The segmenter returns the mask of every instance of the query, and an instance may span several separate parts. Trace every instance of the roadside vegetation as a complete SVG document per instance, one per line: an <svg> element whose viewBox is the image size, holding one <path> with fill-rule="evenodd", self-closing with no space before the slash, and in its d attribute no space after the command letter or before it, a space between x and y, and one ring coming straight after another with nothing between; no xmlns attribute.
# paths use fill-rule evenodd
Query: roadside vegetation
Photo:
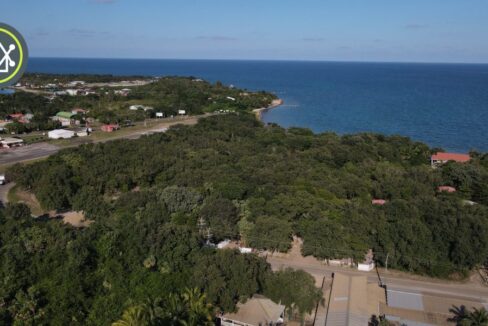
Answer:
<svg viewBox="0 0 488 326"><path fill-rule="evenodd" d="M63 150L47 159L27 166L15 164L6 174L23 189L32 192L44 210L82 211L94 223L84 229L76 229L56 221L33 220L23 204L11 204L3 211L0 226L0 316L5 319L28 318L45 318L53 324L107 324L123 318L125 309L145 315L140 305L169 296L180 296L193 287L215 311L233 311L237 303L259 292L285 305L297 315L313 309L321 297L309 275L291 270L272 272L264 259L230 250L217 250L205 244L232 238L257 249L288 251L293 234L304 239L303 253L323 259L352 258L360 262L369 249L373 249L377 263L392 268L440 277L462 275L479 265L488 263L488 154L472 153L473 160L467 164L449 163L434 170L430 165L431 148L403 137L366 134L339 136L331 133L315 134L306 129L292 128L287 130L275 125L263 126L252 114L242 113L204 118L194 126L174 126L166 133ZM437 192L440 185L455 187L456 193ZM372 198L385 199L385 206L372 205Z"/></svg>

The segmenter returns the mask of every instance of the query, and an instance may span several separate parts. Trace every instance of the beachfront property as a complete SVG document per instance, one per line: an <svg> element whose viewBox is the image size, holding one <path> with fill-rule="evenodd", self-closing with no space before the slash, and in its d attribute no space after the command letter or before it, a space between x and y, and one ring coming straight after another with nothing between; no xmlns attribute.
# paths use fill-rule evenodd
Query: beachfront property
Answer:
<svg viewBox="0 0 488 326"><path fill-rule="evenodd" d="M469 161L470 161L471 158L469 154L450 153L446 152L437 152L431 156L431 163L432 167L435 167L446 163L450 161L461 163L465 163Z"/></svg>
<svg viewBox="0 0 488 326"><path fill-rule="evenodd" d="M224 326L255 326L268 325L279 326L284 324L284 320L285 306L274 302L266 297L258 295L255 295L244 303L239 303L237 306L237 312L225 314L220 317L221 325Z"/></svg>
<svg viewBox="0 0 488 326"><path fill-rule="evenodd" d="M0 147L5 148L19 147L23 145L24 143L24 141L22 139L18 138L12 138L6 137L8 138L0 138Z"/></svg>

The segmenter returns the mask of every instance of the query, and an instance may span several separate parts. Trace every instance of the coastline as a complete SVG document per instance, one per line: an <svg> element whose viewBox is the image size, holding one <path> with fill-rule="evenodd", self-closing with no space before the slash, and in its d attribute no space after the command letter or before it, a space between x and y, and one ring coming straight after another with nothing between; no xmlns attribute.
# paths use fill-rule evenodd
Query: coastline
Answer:
<svg viewBox="0 0 488 326"><path fill-rule="evenodd" d="M284 103L283 99L276 99L272 101L272 102L268 107L256 109L252 110L252 111L255 115L257 119L257 120L261 121L262 117L262 113L267 111L278 107L284 104Z"/></svg>

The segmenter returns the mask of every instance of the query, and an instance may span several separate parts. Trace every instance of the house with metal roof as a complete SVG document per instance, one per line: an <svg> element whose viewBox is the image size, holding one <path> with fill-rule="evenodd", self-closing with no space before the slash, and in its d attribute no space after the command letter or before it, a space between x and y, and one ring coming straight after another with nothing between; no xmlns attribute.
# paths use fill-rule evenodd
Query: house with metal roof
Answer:
<svg viewBox="0 0 488 326"><path fill-rule="evenodd" d="M263 296L256 295L244 303L239 303L237 306L237 312L222 315L220 318L222 326L250 326L271 325L276 326L283 325L284 319L285 306L278 304Z"/></svg>

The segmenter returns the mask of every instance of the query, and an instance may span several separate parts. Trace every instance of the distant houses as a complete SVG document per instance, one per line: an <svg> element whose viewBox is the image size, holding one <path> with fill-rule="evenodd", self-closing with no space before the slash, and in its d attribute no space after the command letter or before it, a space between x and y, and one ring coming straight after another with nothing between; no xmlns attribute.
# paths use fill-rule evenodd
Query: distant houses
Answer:
<svg viewBox="0 0 488 326"><path fill-rule="evenodd" d="M101 130L104 132L113 132L120 129L120 126L117 124L106 124L101 126Z"/></svg>
<svg viewBox="0 0 488 326"><path fill-rule="evenodd" d="M465 163L470 161L471 158L469 154L452 153L444 152L438 152L431 156L431 163L432 167L435 167L446 163L450 161L461 163Z"/></svg>
<svg viewBox="0 0 488 326"><path fill-rule="evenodd" d="M150 106L138 105L131 105L129 108L129 110L134 111L142 110L145 111L153 110L154 108Z"/></svg>
<svg viewBox="0 0 488 326"><path fill-rule="evenodd" d="M60 111L53 117L52 118L53 121L59 121L63 127L67 127L72 125L76 125L80 123L78 119L77 121L75 118L77 114L72 112Z"/></svg>
<svg viewBox="0 0 488 326"><path fill-rule="evenodd" d="M8 137L6 138L0 138L0 147L5 148L19 147L23 145L24 143L24 141L23 140L19 138L14 138Z"/></svg>

